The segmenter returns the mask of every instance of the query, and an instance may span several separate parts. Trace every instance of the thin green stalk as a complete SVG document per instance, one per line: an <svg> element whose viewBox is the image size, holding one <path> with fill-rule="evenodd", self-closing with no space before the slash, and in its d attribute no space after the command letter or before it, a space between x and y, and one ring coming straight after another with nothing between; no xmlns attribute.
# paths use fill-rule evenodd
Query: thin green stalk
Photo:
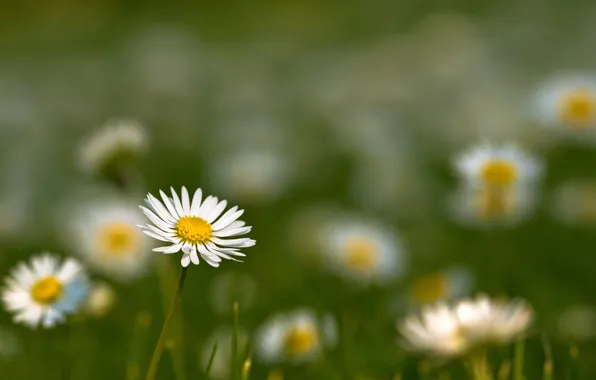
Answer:
<svg viewBox="0 0 596 380"><path fill-rule="evenodd" d="M61 376L62 380L69 380L71 377L71 369L70 367L72 362L71 357L70 347L71 341L71 328L69 324L65 324L63 329L64 331L64 337L62 351L62 371Z"/></svg>
<svg viewBox="0 0 596 380"><path fill-rule="evenodd" d="M579 355L579 350L576 346L572 346L570 349L569 353L571 361L570 366L570 372L568 378L570 380L579 380L579 371L578 367L579 367L578 363Z"/></svg>
<svg viewBox="0 0 596 380"><path fill-rule="evenodd" d="M544 352L545 356L545 360L543 370L543 380L552 380L553 376L553 365L552 350L546 334L542 334L541 339Z"/></svg>
<svg viewBox="0 0 596 380"><path fill-rule="evenodd" d="M239 311L238 302L234 302L233 307L233 326L231 358L231 367L232 379L239 379L238 352L238 347L239 325Z"/></svg>
<svg viewBox="0 0 596 380"><path fill-rule="evenodd" d="M184 345L179 342L183 342L184 336L183 326L184 327L183 317L181 313L176 313L171 325L171 338L166 341L166 345L172 356L172 365L177 380L186 380L184 354ZM173 291L176 285L176 276L175 271L168 261L158 268L158 277L160 285L164 310L167 314L167 309L172 301L173 295Z"/></svg>
<svg viewBox="0 0 596 380"><path fill-rule="evenodd" d="M146 380L154 380L157 372L158 366L168 334L168 329L180 301L184 283L188 267L182 267L179 277L173 300L172 300L170 309L164 321L161 332L153 353L146 376Z"/></svg>
<svg viewBox="0 0 596 380"><path fill-rule="evenodd" d="M251 360L252 359L248 358L244 361L243 367L242 365L241 380L249 380L250 375L251 363L252 365Z"/></svg>
<svg viewBox="0 0 596 380"><path fill-rule="evenodd" d="M136 315L133 326L130 351L126 366L126 380L137 380L141 377L140 360L142 356L143 349L146 344L146 334L151 322L151 315L146 311L141 311Z"/></svg>
<svg viewBox="0 0 596 380"><path fill-rule="evenodd" d="M205 378L208 379L210 375L214 360L217 352L218 347L218 343L217 340L214 344L210 354L209 358L205 372Z"/></svg>
<svg viewBox="0 0 596 380"><path fill-rule="evenodd" d="M482 350L477 352L473 353L469 356L469 367L471 374L472 379L477 380L492 380L493 378L492 372L488 361L487 356L485 351Z"/></svg>
<svg viewBox="0 0 596 380"><path fill-rule="evenodd" d="M524 380L524 376L523 372L524 370L525 348L525 340L521 339L516 342L514 350L514 380Z"/></svg>

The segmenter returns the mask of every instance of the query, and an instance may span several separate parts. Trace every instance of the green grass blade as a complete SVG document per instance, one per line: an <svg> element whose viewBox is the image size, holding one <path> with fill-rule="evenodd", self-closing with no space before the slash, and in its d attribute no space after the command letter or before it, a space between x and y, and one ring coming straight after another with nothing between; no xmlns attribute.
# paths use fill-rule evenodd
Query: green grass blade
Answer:
<svg viewBox="0 0 596 380"><path fill-rule="evenodd" d="M237 380L239 377L239 350L238 346L239 332L239 311L238 302L234 302L233 307L233 327L231 357L231 369L232 379Z"/></svg>
<svg viewBox="0 0 596 380"><path fill-rule="evenodd" d="M218 343L217 340L214 344L210 354L209 358L205 372L205 378L208 379L210 375L214 360L217 352L218 347Z"/></svg>
<svg viewBox="0 0 596 380"><path fill-rule="evenodd" d="M545 356L545 360L543 370L543 380L553 380L553 361L552 350L546 334L542 334L541 339L543 349Z"/></svg>
<svg viewBox="0 0 596 380"><path fill-rule="evenodd" d="M252 363L250 358L247 358L244 362L243 366L242 367L241 380L249 380L250 374L251 365Z"/></svg>
<svg viewBox="0 0 596 380"><path fill-rule="evenodd" d="M521 339L516 342L514 350L514 375L513 380L524 380L525 378L523 373L524 369L525 351L525 340Z"/></svg>

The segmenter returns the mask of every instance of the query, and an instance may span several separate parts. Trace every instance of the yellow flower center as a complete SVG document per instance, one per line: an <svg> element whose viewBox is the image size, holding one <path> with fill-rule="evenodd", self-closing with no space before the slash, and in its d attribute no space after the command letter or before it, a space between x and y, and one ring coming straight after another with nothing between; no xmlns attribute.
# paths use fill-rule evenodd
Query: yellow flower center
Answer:
<svg viewBox="0 0 596 380"><path fill-rule="evenodd" d="M61 297L63 287L57 278L52 276L48 276L40 279L32 285L30 289L31 297L38 303L44 305L48 305L53 303Z"/></svg>
<svg viewBox="0 0 596 380"><path fill-rule="evenodd" d="M175 228L176 234L181 240L192 244L205 243L211 239L213 231L211 225L203 219L199 217L182 217L176 224Z"/></svg>
<svg viewBox="0 0 596 380"><path fill-rule="evenodd" d="M423 304L428 303L433 303L442 299L446 296L447 288L447 278L441 274L431 274L417 279L412 286L411 293L412 297L418 302Z"/></svg>
<svg viewBox="0 0 596 380"><path fill-rule="evenodd" d="M346 261L348 266L352 269L357 271L366 272L372 270L376 265L378 261L378 250L376 245L368 239L360 238L353 238L348 241L346 249Z"/></svg>
<svg viewBox="0 0 596 380"><path fill-rule="evenodd" d="M105 225L101 228L99 234L99 243L102 253L111 257L120 257L128 255L135 252L142 238L138 230L130 224L123 222L116 222Z"/></svg>
<svg viewBox="0 0 596 380"><path fill-rule="evenodd" d="M284 338L284 348L286 353L290 356L298 356L307 353L315 348L318 343L318 335L316 330L311 327L298 327L289 331Z"/></svg>
<svg viewBox="0 0 596 380"><path fill-rule="evenodd" d="M585 90L579 89L568 93L561 104L561 116L563 121L576 127L584 127L590 124L596 116L596 96L589 91Z"/></svg>
<svg viewBox="0 0 596 380"><path fill-rule="evenodd" d="M493 160L485 163L481 169L481 177L488 185L501 187L511 185L517 178L518 174L517 167L511 162L503 160Z"/></svg>
<svg viewBox="0 0 596 380"><path fill-rule="evenodd" d="M492 219L496 219L509 215L515 205L514 192L511 190L499 191L488 189L482 189L477 195L474 207L479 217L489 220Z"/></svg>

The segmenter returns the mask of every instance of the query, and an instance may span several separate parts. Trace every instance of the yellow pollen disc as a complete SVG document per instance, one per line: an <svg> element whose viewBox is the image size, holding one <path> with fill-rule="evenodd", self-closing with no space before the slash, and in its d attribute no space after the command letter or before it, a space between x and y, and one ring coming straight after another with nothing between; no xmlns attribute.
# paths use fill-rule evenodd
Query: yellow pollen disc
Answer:
<svg viewBox="0 0 596 380"><path fill-rule="evenodd" d="M494 161L489 161L484 164L481 169L481 177L488 185L495 186L507 186L512 184L517 178L518 174L517 167L511 162L503 160L492 160Z"/></svg>
<svg viewBox="0 0 596 380"><path fill-rule="evenodd" d="M182 217L176 224L175 228L176 234L182 241L194 244L209 242L212 236L212 226L206 221L199 217Z"/></svg>
<svg viewBox="0 0 596 380"><path fill-rule="evenodd" d="M514 201L515 201L513 190L502 190L500 191L488 189L483 189L477 195L474 207L479 217L489 220L492 219L496 219L504 217L510 214L515 205Z"/></svg>
<svg viewBox="0 0 596 380"><path fill-rule="evenodd" d="M287 333L284 339L284 348L286 353L290 356L298 356L307 353L315 348L318 343L318 334L316 330L311 327L297 327Z"/></svg>
<svg viewBox="0 0 596 380"><path fill-rule="evenodd" d="M128 255L135 252L141 240L141 235L137 229L130 224L122 222L117 222L113 223L107 224L100 229L99 234L99 244L102 253L108 256L115 257L120 257Z"/></svg>
<svg viewBox="0 0 596 380"><path fill-rule="evenodd" d="M577 90L571 92L565 96L561 105L561 116L564 122L565 122L576 127L586 127L592 122L593 122L596 116L596 95L586 90Z"/></svg>
<svg viewBox="0 0 596 380"><path fill-rule="evenodd" d="M361 238L352 238L348 243L346 249L346 260L347 264L350 268L358 271L365 272L372 270L376 265L378 261L378 249L376 245L369 240Z"/></svg>
<svg viewBox="0 0 596 380"><path fill-rule="evenodd" d="M429 303L433 303L442 299L446 296L447 286L447 278L441 274L431 274L417 279L412 286L411 293L412 297L421 304Z"/></svg>
<svg viewBox="0 0 596 380"><path fill-rule="evenodd" d="M36 302L40 304L47 305L51 304L59 299L62 293L63 288L61 284L58 279L52 276L48 276L41 279L34 283L30 288L31 296Z"/></svg>

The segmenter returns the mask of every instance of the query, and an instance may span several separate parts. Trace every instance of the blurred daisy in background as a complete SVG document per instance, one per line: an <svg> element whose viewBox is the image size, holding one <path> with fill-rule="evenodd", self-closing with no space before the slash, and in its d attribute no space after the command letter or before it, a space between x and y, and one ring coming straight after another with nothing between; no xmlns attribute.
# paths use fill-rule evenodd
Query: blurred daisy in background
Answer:
<svg viewBox="0 0 596 380"><path fill-rule="evenodd" d="M501 189L521 185L527 185L535 183L540 177L542 170L542 163L537 159L529 155L513 145L499 145L481 144L472 147L458 155L455 160L454 165L458 175L463 181L471 186L478 187L485 187Z"/></svg>
<svg viewBox="0 0 596 380"><path fill-rule="evenodd" d="M406 272L407 254L398 237L386 226L376 221L347 215L329 220L324 229L324 237L321 248L324 262L330 271L349 281L362 285L375 283L382 284L401 277Z"/></svg>
<svg viewBox="0 0 596 380"><path fill-rule="evenodd" d="M433 304L442 301L450 302L468 295L472 289L474 282L474 278L471 272L467 268L459 266L454 266L435 273L430 273L414 278L408 289L407 294L408 303L418 306L422 306L428 304Z"/></svg>
<svg viewBox="0 0 596 380"><path fill-rule="evenodd" d="M449 357L461 355L471 350L489 345L501 345L510 343L519 338L528 330L533 320L533 310L523 300L492 300L482 294L473 298L461 300L452 306L442 302L422 308L421 313L411 315L397 325L405 341L405 346L412 350L438 356Z"/></svg>
<svg viewBox="0 0 596 380"><path fill-rule="evenodd" d="M13 358L18 355L22 351L21 342L19 338L11 329L4 327L0 327L0 358L5 360L9 360Z"/></svg>
<svg viewBox="0 0 596 380"><path fill-rule="evenodd" d="M72 206L73 212L68 215L68 234L64 234L64 240L72 245L72 251L77 253L94 270L119 282L127 282L144 274L152 260L151 248L155 245L135 226L146 221L137 206L123 199L105 197L94 200L79 202Z"/></svg>
<svg viewBox="0 0 596 380"><path fill-rule="evenodd" d="M274 315L267 320L259 329L255 338L255 352L262 361L271 364L285 362L303 363L313 359L322 352L325 347L332 347L337 341L337 327L333 318L329 316L319 318L312 309L298 309L293 311Z"/></svg>
<svg viewBox="0 0 596 380"><path fill-rule="evenodd" d="M596 137L596 75L584 74L576 74L562 75L552 78L538 89L535 95L535 116L541 125L579 136L589 135Z"/></svg>
<svg viewBox="0 0 596 380"><path fill-rule="evenodd" d="M580 225L582 224L591 225L596 223L596 180L590 179L577 179L575 180L570 180L558 186L554 191L552 206L552 211L556 219L565 223L573 225Z"/></svg>
<svg viewBox="0 0 596 380"><path fill-rule="evenodd" d="M237 301L240 312L250 309L256 299L258 292L257 282L250 274L246 273L227 272L217 275L211 282L209 292L210 300L214 311L221 314L233 312L231 306Z"/></svg>
<svg viewBox="0 0 596 380"><path fill-rule="evenodd" d="M108 122L101 128L96 131L80 144L78 163L79 162L82 170L86 173L107 176L111 178L116 175L121 175L121 170L137 160L147 151L149 143L149 138L145 130L138 122L131 120L114 120Z"/></svg>
<svg viewBox="0 0 596 380"><path fill-rule="evenodd" d="M145 201L149 208L140 206L143 212L152 223L147 225L138 225L143 232L154 239L168 243L169 245L153 249L152 251L170 254L182 251L181 266L186 267L191 264L199 265L199 256L213 267L218 267L220 262L224 259L241 261L235 257L245 257L240 249L254 246L257 242L253 239L237 237L250 232L252 226L245 226L245 222L237 220L244 212L235 206L223 213L227 205L227 200L219 201L217 197L209 195L203 199L202 189L197 189L191 199L186 188L182 186L181 197L171 188L172 199L161 190L160 193L163 203L149 193Z"/></svg>
<svg viewBox="0 0 596 380"><path fill-rule="evenodd" d="M576 305L572 305L564 310L559 317L557 325L558 332L566 339L573 341L590 341L596 338L596 310L593 306L580 304Z"/></svg>
<svg viewBox="0 0 596 380"><path fill-rule="evenodd" d="M84 310L86 314L97 318L104 317L112 310L117 298L116 291L108 283L102 282L96 282L91 285L87 299L84 306Z"/></svg>
<svg viewBox="0 0 596 380"><path fill-rule="evenodd" d="M208 169L213 186L226 196L249 203L269 203L277 200L291 187L294 171L293 164L289 156L276 149L245 149L222 155L216 159L212 160Z"/></svg>
<svg viewBox="0 0 596 380"><path fill-rule="evenodd" d="M500 189L495 189L486 187L476 188L465 184L455 191L448 199L448 207L453 219L459 223L466 225L482 227L510 226L520 222L529 217L534 209L538 198L537 190L532 186L522 186Z"/></svg>
<svg viewBox="0 0 596 380"><path fill-rule="evenodd" d="M230 368L232 349L232 341L233 331L231 327L220 327L216 328L205 340L201 348L199 361L203 371L207 368L214 345L217 344L217 350L212 365L210 375L210 379L220 379L225 380L231 377ZM241 327L238 331L238 351L241 355L246 351L249 341L249 335Z"/></svg>
<svg viewBox="0 0 596 380"><path fill-rule="evenodd" d="M57 324L65 321L66 315L76 313L85 301L88 294L88 281L82 266L76 261L72 259L67 259L62 262L58 257L45 253L31 257L29 263L20 262L5 280L5 286L2 291L2 298L6 309L15 315L13 319L15 323L22 323L32 328L36 328L40 324L46 328L50 328Z"/></svg>

